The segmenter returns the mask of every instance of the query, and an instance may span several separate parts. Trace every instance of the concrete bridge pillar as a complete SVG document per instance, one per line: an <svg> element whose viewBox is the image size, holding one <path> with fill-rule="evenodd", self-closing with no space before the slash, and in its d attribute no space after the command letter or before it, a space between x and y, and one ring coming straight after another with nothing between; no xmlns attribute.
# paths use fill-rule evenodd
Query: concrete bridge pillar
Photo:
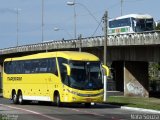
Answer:
<svg viewBox="0 0 160 120"><path fill-rule="evenodd" d="M113 75L113 79L115 82L116 91L124 92L124 78L123 74L124 74L123 68L124 64L123 66L124 62L122 61L113 61L112 64L111 68L113 69L111 71Z"/></svg>
<svg viewBox="0 0 160 120"><path fill-rule="evenodd" d="M129 61L131 62L124 62L124 95L127 96L132 96L145 97L149 97L149 87L148 70L148 63L146 62L135 62Z"/></svg>

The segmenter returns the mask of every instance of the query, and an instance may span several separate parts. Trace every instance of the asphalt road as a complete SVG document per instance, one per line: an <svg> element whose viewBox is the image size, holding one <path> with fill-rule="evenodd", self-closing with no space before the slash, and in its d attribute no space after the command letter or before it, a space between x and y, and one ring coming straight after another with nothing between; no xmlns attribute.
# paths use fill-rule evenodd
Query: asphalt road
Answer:
<svg viewBox="0 0 160 120"><path fill-rule="evenodd" d="M84 105L78 104L80 105L65 105L62 107L57 107L53 105L50 103L46 103L40 104L37 102L32 102L28 104L24 105L14 105L11 100L5 99L1 97L0 100L0 120L129 120L137 117L136 116L136 115L143 114L148 114L140 111L132 111L124 110L119 108L104 104L99 104L93 105L89 108L85 108Z"/></svg>

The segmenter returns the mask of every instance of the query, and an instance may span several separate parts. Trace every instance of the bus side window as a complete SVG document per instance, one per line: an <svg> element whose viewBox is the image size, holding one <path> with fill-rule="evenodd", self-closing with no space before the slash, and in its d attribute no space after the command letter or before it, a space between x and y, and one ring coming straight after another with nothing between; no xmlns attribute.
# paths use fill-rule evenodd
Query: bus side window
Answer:
<svg viewBox="0 0 160 120"><path fill-rule="evenodd" d="M11 61L11 66L12 70L11 71L10 70L11 74L16 74L16 62L14 60L12 63Z"/></svg>
<svg viewBox="0 0 160 120"><path fill-rule="evenodd" d="M31 73L38 73L39 71L39 60L32 60L31 63L32 64L31 67Z"/></svg>
<svg viewBox="0 0 160 120"><path fill-rule="evenodd" d="M42 59L41 61L40 59L39 68L40 66L39 71L41 73L46 73L47 71L47 66L48 60L46 59Z"/></svg>
<svg viewBox="0 0 160 120"><path fill-rule="evenodd" d="M48 72L51 73L56 74L54 75L58 76L58 72L56 62L56 58L51 58L53 59L49 59L48 66Z"/></svg>
<svg viewBox="0 0 160 120"><path fill-rule="evenodd" d="M5 62L4 65L4 72L8 74L9 74L13 73L10 71L14 70L12 68L11 62Z"/></svg>
<svg viewBox="0 0 160 120"><path fill-rule="evenodd" d="M22 73L22 69L23 65L22 67L22 61L15 61L15 74L21 74Z"/></svg>
<svg viewBox="0 0 160 120"><path fill-rule="evenodd" d="M29 68L31 68L31 64L30 63L32 62L28 61L25 61L24 64L24 73L27 73L25 74L30 73L31 73L31 69Z"/></svg>

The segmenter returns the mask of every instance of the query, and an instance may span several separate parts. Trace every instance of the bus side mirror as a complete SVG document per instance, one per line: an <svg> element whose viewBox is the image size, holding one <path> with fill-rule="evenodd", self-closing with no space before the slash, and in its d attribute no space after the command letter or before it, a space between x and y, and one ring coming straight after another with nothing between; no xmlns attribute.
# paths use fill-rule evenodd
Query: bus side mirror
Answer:
<svg viewBox="0 0 160 120"><path fill-rule="evenodd" d="M71 69L69 65L65 63L62 64L66 67L67 71L67 75L70 76L71 74Z"/></svg>
<svg viewBox="0 0 160 120"><path fill-rule="evenodd" d="M102 65L104 72L104 73L106 76L110 76L110 70L108 66Z"/></svg>

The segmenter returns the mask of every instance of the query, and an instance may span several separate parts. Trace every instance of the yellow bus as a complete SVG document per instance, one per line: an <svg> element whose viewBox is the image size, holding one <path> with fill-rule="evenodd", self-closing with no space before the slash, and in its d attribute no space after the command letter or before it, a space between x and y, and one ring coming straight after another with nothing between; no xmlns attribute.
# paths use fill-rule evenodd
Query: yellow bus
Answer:
<svg viewBox="0 0 160 120"><path fill-rule="evenodd" d="M59 51L57 52L40 53L21 57L9 58L5 59L4 63L3 76L3 98L11 98L14 104L22 104L27 101L50 101L56 103L57 106L59 106L63 103L85 103L86 106L90 106L92 101L96 103L103 101L103 82L104 68L107 75L108 70L107 66L102 65L98 57L89 53L84 52L66 51Z"/></svg>

